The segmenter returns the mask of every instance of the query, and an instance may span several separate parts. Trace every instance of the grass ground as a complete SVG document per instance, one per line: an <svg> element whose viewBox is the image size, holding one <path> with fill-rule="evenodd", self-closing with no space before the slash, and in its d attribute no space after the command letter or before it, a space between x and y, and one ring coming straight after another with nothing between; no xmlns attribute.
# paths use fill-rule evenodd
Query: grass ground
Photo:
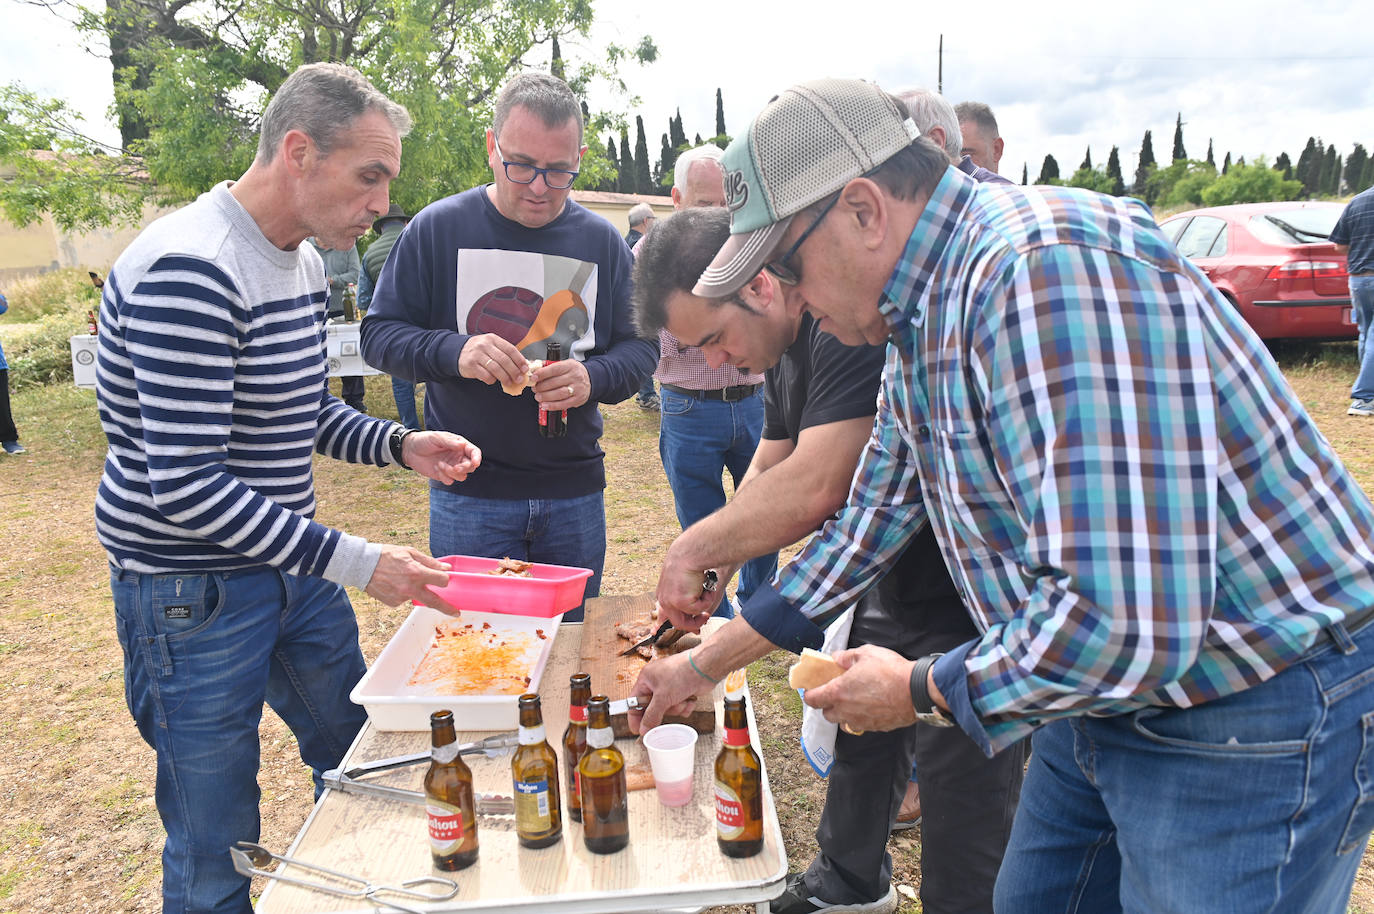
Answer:
<svg viewBox="0 0 1374 914"><path fill-rule="evenodd" d="M0 458L0 719L8 723L0 748L0 802L8 812L0 821L0 912L155 912L159 907L161 831L152 799L153 754L138 737L123 704L121 652L114 637L105 559L93 535L92 502L105 449L91 393L63 385L29 387L14 396L14 410L28 456ZM657 416L623 404L605 408L609 540L603 593L630 594L652 590L658 559L678 530L657 454ZM804 866L814 853L814 829L825 791L797 751L798 699L785 685L786 658L780 656L757 662L751 673L762 740L793 866ZM319 519L373 539L427 547L425 482L400 470L359 467L318 460ZM1291 384L1367 491L1374 492L1374 423L1343 415L1355 361L1349 345L1284 352L1283 363ZM268 710L262 725L263 845L285 849L310 810L310 783L285 726ZM407 613L354 592L364 653L373 660ZM900 885L918 886L918 830L893 840L894 878ZM1374 914L1374 867L1367 856L1349 909L1357 914ZM368 381L368 402L378 414L394 414L385 378ZM902 912L920 911L917 903L904 900Z"/></svg>

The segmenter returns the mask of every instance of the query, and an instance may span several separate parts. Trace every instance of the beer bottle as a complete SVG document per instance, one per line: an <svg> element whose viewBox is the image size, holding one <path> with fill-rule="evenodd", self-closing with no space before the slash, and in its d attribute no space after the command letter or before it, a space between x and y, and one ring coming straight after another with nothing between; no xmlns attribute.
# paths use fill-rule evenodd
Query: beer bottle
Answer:
<svg viewBox="0 0 1374 914"><path fill-rule="evenodd" d="M567 808L569 820L582 822L578 772L578 764L587 747L587 705L591 696L590 677L585 671L571 675L570 686L569 722L562 739L566 777L564 786L567 794Z"/></svg>
<svg viewBox="0 0 1374 914"><path fill-rule="evenodd" d="M588 706L587 748L578 764L581 799L584 843L589 851L596 853L612 853L625 847L629 843L627 792L623 755L615 748L607 695L591 697Z"/></svg>
<svg viewBox="0 0 1374 914"><path fill-rule="evenodd" d="M344 291L343 296L342 308L345 322L350 323L354 322L357 318L356 309L356 285L353 283L348 283Z"/></svg>
<svg viewBox="0 0 1374 914"><path fill-rule="evenodd" d="M556 754L547 741L539 695L532 693L520 695L518 702L519 713L518 746L511 761L513 781L517 838L522 846L533 848L546 847L560 840L562 831L559 792L560 773Z"/></svg>
<svg viewBox="0 0 1374 914"><path fill-rule="evenodd" d="M541 403L538 414L540 435L547 438L565 437L567 433L566 410L550 412ZM545 365L562 359L561 344L556 342L548 342L546 346L546 352Z"/></svg>
<svg viewBox="0 0 1374 914"><path fill-rule="evenodd" d="M93 336L98 335L98 323L93 311L88 309L87 322L88 333Z"/></svg>
<svg viewBox="0 0 1374 914"><path fill-rule="evenodd" d="M431 713L431 764L424 778L424 786L431 849L435 868L447 871L461 870L475 862L478 852L476 810L471 771L459 755L452 710L442 710Z"/></svg>
<svg viewBox="0 0 1374 914"><path fill-rule="evenodd" d="M763 845L762 782L760 759L750 744L745 702L743 671L737 671L727 678L724 705L724 743L715 762L715 801L718 844L723 854L733 857L749 857L758 853Z"/></svg>

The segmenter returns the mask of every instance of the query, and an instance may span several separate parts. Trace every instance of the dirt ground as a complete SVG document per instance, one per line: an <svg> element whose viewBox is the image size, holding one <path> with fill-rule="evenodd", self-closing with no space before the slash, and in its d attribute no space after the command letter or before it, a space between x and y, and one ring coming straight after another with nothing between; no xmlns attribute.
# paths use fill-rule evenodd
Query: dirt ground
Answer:
<svg viewBox="0 0 1374 914"><path fill-rule="evenodd" d="M161 829L153 803L153 754L137 735L123 702L122 657L113 632L106 560L96 543L91 507L104 452L94 414L94 395L70 390L23 394L14 405L30 454L0 460L0 715L9 723L0 747L0 800L9 811L0 827L0 912L153 912L159 910ZM624 404L607 409L609 544L603 593L629 594L651 591L657 572L656 560L678 529L655 447L656 416ZM427 548L424 482L403 472L317 461L320 519L373 539ZM811 858L824 783L815 777L796 748L796 697L778 689L774 701L756 701L761 735L792 864L802 866ZM288 730L269 710L262 721L262 840L266 847L285 850L310 810L311 786ZM1374 422L1346 419L1341 388L1350 378L1320 371L1291 377L1300 394L1368 491L1374 480L1367 455ZM364 654L374 659L406 614L354 592ZM917 887L918 830L893 840L894 879L900 886ZM1350 911L1374 911L1374 882L1367 856ZM777 681L786 657L758 664L754 680ZM372 403L385 400L384 378L368 382ZM903 912L920 911L917 902L903 901Z"/></svg>

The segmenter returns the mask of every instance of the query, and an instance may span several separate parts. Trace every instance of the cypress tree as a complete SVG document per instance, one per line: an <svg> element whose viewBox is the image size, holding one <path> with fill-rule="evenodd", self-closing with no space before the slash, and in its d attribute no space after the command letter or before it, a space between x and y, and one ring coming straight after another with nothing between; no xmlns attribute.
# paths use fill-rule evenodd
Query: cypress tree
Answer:
<svg viewBox="0 0 1374 914"><path fill-rule="evenodd" d="M661 195L670 194L670 185L665 183L674 166L675 155L670 143L668 134L661 134L661 149L658 167L654 180L655 188L654 193Z"/></svg>
<svg viewBox="0 0 1374 914"><path fill-rule="evenodd" d="M1227 174L1232 163L1231 155L1228 150L1224 158L1221 172L1223 175Z"/></svg>
<svg viewBox="0 0 1374 914"><path fill-rule="evenodd" d="M1300 156L1294 172L1294 178L1302 183L1304 197L1311 197L1318 192L1320 173L1320 164L1323 151L1319 142L1314 137L1309 137L1306 145Z"/></svg>
<svg viewBox="0 0 1374 914"><path fill-rule="evenodd" d="M1058 180L1060 174L1058 164L1052 155L1047 154L1043 162L1041 172L1037 180L1037 184L1042 185L1050 184L1053 181Z"/></svg>
<svg viewBox="0 0 1374 914"><path fill-rule="evenodd" d="M1028 169L1027 164L1023 162L1023 166L1022 185L1024 186L1028 185Z"/></svg>
<svg viewBox="0 0 1374 914"><path fill-rule="evenodd" d="M1205 162L1215 170L1216 164L1213 149L1213 143L1210 137L1209 140Z"/></svg>
<svg viewBox="0 0 1374 914"><path fill-rule="evenodd" d="M615 192L618 188L619 178L619 163L614 136L607 136L605 151L607 159L614 173L598 186L598 190Z"/></svg>
<svg viewBox="0 0 1374 914"><path fill-rule="evenodd" d="M1359 193L1363 188L1358 186L1363 175L1368 158L1368 154L1362 144L1356 143L1352 152L1346 159L1344 171L1344 183L1345 193Z"/></svg>
<svg viewBox="0 0 1374 914"><path fill-rule="evenodd" d="M1121 170L1118 147L1114 145L1111 149L1106 167L1106 175L1112 182L1110 193L1116 196L1124 195L1125 191L1124 177Z"/></svg>
<svg viewBox="0 0 1374 914"><path fill-rule="evenodd" d="M1085 158L1078 168L1081 170L1090 170L1093 168L1092 163L1090 145L1086 148Z"/></svg>
<svg viewBox="0 0 1374 914"><path fill-rule="evenodd" d="M722 138L727 135L723 110L723 100L720 88L718 88L716 95L716 138ZM726 145L722 142L722 148Z"/></svg>
<svg viewBox="0 0 1374 914"><path fill-rule="evenodd" d="M637 133L634 157L634 182L635 192L641 194L654 194L654 187L652 179L642 116L636 116Z"/></svg>
<svg viewBox="0 0 1374 914"><path fill-rule="evenodd" d="M1133 193L1147 202L1151 202L1148 198L1148 178L1156 163L1152 147L1151 131L1147 129L1144 134L1133 185Z"/></svg>
<svg viewBox="0 0 1374 914"><path fill-rule="evenodd" d="M1282 173L1284 180L1291 180L1293 177L1293 167L1290 158L1286 152L1281 152L1275 161L1273 169ZM1228 164L1229 162L1229 152L1228 154Z"/></svg>
<svg viewBox="0 0 1374 914"><path fill-rule="evenodd" d="M675 151L681 149L688 143L683 128L681 112L678 108L674 118L670 118L669 127L669 136L670 142Z"/></svg>
<svg viewBox="0 0 1374 914"><path fill-rule="evenodd" d="M1363 176L1360 181L1360 189L1362 190L1374 186L1374 156L1370 156L1365 165Z"/></svg>
<svg viewBox="0 0 1374 914"><path fill-rule="evenodd" d="M703 139L699 133L696 133L694 139L693 146L694 148L703 145Z"/></svg>
<svg viewBox="0 0 1374 914"><path fill-rule="evenodd" d="M625 193L635 193L634 161L629 144L627 130L622 128L620 140L620 154L618 166L618 191Z"/></svg>
<svg viewBox="0 0 1374 914"><path fill-rule="evenodd" d="M1182 131L1181 112L1179 112L1176 121L1176 126L1173 143L1172 161L1177 162L1187 158L1186 152L1184 148Z"/></svg>
<svg viewBox="0 0 1374 914"><path fill-rule="evenodd" d="M557 35L552 36L552 43L550 73L560 79L565 79L564 65L561 55L561 51Z"/></svg>
<svg viewBox="0 0 1374 914"><path fill-rule="evenodd" d="M1338 192L1340 182L1341 160L1334 145L1326 148L1320 175L1320 193L1329 196L1335 196Z"/></svg>

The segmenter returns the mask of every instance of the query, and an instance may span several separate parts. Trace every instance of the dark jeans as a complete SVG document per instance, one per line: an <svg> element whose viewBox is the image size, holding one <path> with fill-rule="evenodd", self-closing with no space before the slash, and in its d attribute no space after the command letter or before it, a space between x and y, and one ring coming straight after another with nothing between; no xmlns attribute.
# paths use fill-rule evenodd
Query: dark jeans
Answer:
<svg viewBox="0 0 1374 914"><path fill-rule="evenodd" d="M1027 748L1024 741L989 760L961 729L916 725L895 731L837 735L834 765L817 834L820 852L805 873L807 891L833 904L874 901L887 893L891 875L891 858L885 848L915 762L920 774L922 813L921 901L924 914L992 912L993 888L1011 829L1024 772ZM876 587L859 602L850 636L851 647L865 642L890 648L910 658L950 649L977 636L977 631L956 596L921 599L919 591L900 600ZM941 561L937 552L927 555L927 561Z"/></svg>
<svg viewBox="0 0 1374 914"><path fill-rule="evenodd" d="M359 412L365 412L364 403L365 388L363 376L346 376L341 378L341 399L348 405Z"/></svg>
<svg viewBox="0 0 1374 914"><path fill-rule="evenodd" d="M0 442L18 441L18 433L12 417L8 388L8 369L0 369Z"/></svg>

